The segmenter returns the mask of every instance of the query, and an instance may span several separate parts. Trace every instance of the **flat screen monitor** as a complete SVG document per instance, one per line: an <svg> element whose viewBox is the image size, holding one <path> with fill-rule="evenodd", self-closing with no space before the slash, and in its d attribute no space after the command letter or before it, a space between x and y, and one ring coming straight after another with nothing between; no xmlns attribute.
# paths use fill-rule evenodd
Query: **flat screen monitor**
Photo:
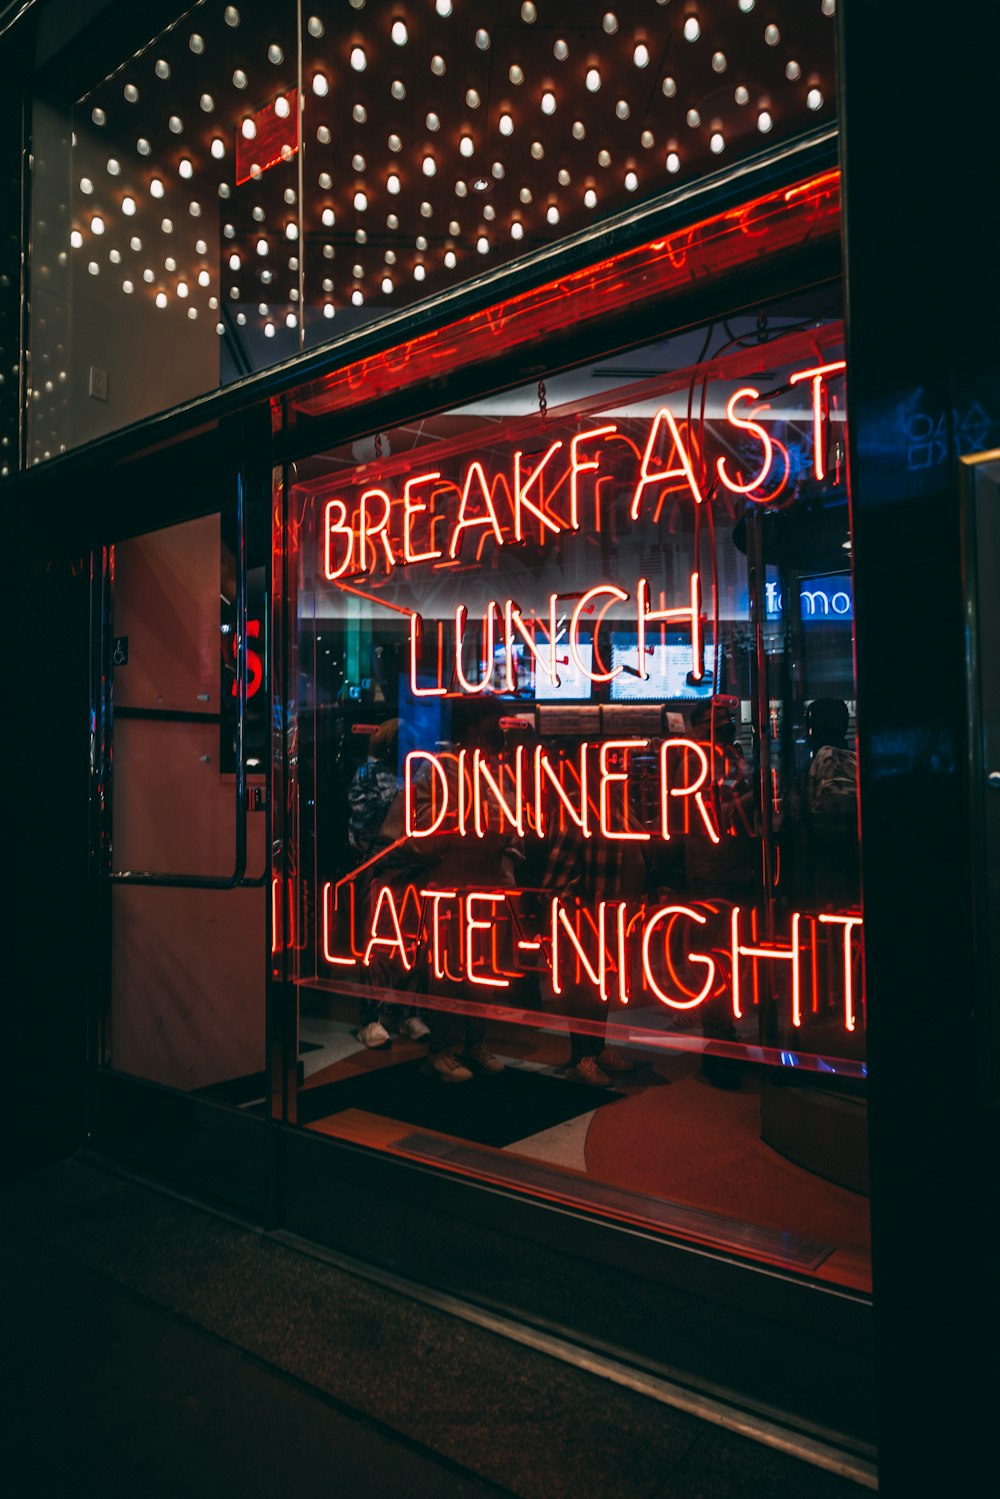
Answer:
<svg viewBox="0 0 1000 1499"><path fill-rule="evenodd" d="M547 672L536 664L535 675L535 699L540 702L564 701L569 702L589 701L592 694L593 683L587 675L579 669L564 641L556 647L558 684L552 682ZM587 672L592 670L593 644L580 642L577 646L577 653Z"/></svg>
<svg viewBox="0 0 1000 1499"><path fill-rule="evenodd" d="M675 641L662 642L658 640L647 642L644 660L645 679L639 675L638 643L636 635L615 634L612 638L612 670L619 665L624 669L610 681L611 701L690 700L711 697L714 690L711 671L706 669L703 679L697 684L687 681L693 664L690 641L679 638ZM712 649L710 641L704 644L704 658L711 661Z"/></svg>

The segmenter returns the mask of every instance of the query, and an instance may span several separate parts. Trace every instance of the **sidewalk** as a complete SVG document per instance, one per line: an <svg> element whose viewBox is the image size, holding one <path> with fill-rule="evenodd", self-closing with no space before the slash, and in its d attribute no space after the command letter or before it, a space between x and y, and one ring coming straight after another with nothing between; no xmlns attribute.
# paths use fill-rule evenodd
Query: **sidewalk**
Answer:
<svg viewBox="0 0 1000 1499"><path fill-rule="evenodd" d="M265 1499L456 1498L505 1493L543 1499L859 1499L866 1489L329 1265L253 1230L74 1159L0 1187L0 1267L4 1283L0 1460L12 1496L118 1496Z"/></svg>

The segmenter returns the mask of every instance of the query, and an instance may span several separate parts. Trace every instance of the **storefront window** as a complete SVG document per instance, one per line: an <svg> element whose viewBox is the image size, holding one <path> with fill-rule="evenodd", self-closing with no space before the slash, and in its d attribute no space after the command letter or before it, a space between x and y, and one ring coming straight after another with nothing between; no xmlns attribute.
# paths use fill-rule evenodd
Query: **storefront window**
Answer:
<svg viewBox="0 0 1000 1499"><path fill-rule="evenodd" d="M206 0L159 27L145 9L107 19L64 50L39 78L33 107L32 248L28 461L38 462L318 345L387 319L400 308L434 297L724 166L831 120L834 96L832 1L704 8L698 15L637 0L581 19L578 6L551 4L340 5L335 10Z"/></svg>
<svg viewBox="0 0 1000 1499"><path fill-rule="evenodd" d="M275 936L299 982L303 1080L294 1105L299 1126L854 1288L868 1286L863 928L859 889L851 531L845 467L845 371L838 291L828 287L320 452L289 472L289 549L297 622L291 880L275 894Z"/></svg>

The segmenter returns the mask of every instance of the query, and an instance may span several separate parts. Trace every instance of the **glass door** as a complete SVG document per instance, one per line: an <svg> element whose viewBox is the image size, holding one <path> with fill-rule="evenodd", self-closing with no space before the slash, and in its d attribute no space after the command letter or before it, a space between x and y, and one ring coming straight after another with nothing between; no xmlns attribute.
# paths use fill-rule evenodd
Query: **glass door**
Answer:
<svg viewBox="0 0 1000 1499"><path fill-rule="evenodd" d="M95 733L105 968L104 999L98 1032L98 1099L120 1098L125 1077L179 1092L191 1101L233 1109L262 1123L267 1117L265 1078L268 849L267 845L269 686L267 666L269 578L265 507L247 505L242 476L216 508L133 534L117 534L102 550L102 669L95 700ZM234 1184L219 1180L223 1195L231 1195ZM266 1190L266 1172L250 1195Z"/></svg>

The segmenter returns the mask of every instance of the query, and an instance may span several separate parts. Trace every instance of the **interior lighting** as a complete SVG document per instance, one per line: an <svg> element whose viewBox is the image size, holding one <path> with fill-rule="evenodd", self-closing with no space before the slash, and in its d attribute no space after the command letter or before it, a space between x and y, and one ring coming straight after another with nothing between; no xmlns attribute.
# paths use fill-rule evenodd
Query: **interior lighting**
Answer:
<svg viewBox="0 0 1000 1499"><path fill-rule="evenodd" d="M399 176L394 173L388 176L386 180L386 186L389 193L395 195L400 192L401 182Z"/></svg>
<svg viewBox="0 0 1000 1499"><path fill-rule="evenodd" d="M673 174L679 171L680 165L680 160L679 156L675 151L671 151L667 155L665 163L667 171Z"/></svg>
<svg viewBox="0 0 1000 1499"><path fill-rule="evenodd" d="M446 69L444 58L436 54L431 58L431 71L437 76L444 76Z"/></svg>
<svg viewBox="0 0 1000 1499"><path fill-rule="evenodd" d="M422 160L422 171L424 175L430 177L435 175L437 169L436 162L433 156L425 155Z"/></svg>
<svg viewBox="0 0 1000 1499"><path fill-rule="evenodd" d="M638 178L636 173L630 170L625 174L624 183L626 190L630 192L634 192L638 185Z"/></svg>
<svg viewBox="0 0 1000 1499"><path fill-rule="evenodd" d="M611 163L611 156L607 149L601 149L598 154L598 164L603 168L608 168Z"/></svg>
<svg viewBox="0 0 1000 1499"><path fill-rule="evenodd" d="M316 39L321 38L324 34L325 29L322 21L319 17L314 15L309 17L307 23L307 30L310 36Z"/></svg>
<svg viewBox="0 0 1000 1499"><path fill-rule="evenodd" d="M665 97L671 98L676 96L677 90L676 80L671 76L665 77L661 86L662 92Z"/></svg>
<svg viewBox="0 0 1000 1499"><path fill-rule="evenodd" d="M132 236L130 240L130 247L133 251L138 252L142 250L142 242L140 237L136 236Z"/></svg>
<svg viewBox="0 0 1000 1499"><path fill-rule="evenodd" d="M164 234L171 234L173 231L173 224L171 218L165 217L161 222L161 229Z"/></svg>
<svg viewBox="0 0 1000 1499"><path fill-rule="evenodd" d="M595 208L597 204L597 194L593 188L589 188L585 191L584 198L584 204L589 209Z"/></svg>
<svg viewBox="0 0 1000 1499"><path fill-rule="evenodd" d="M352 305L358 307L363 305L364 299L363 294L360 289L356 288L352 291L351 297Z"/></svg>
<svg viewBox="0 0 1000 1499"><path fill-rule="evenodd" d="M268 60L274 65L280 65L284 59L284 53L282 47L276 43L272 43L268 46L267 53Z"/></svg>
<svg viewBox="0 0 1000 1499"><path fill-rule="evenodd" d="M127 83L123 90L123 95L126 101L130 103L136 103L139 97L139 92L137 87L132 83Z"/></svg>
<svg viewBox="0 0 1000 1499"><path fill-rule="evenodd" d="M232 81L235 87L242 90L246 88L248 80L245 71L241 69L235 69L232 76Z"/></svg>
<svg viewBox="0 0 1000 1499"><path fill-rule="evenodd" d="M390 295L394 288L394 284L389 276L384 276L381 282L381 289L384 295Z"/></svg>
<svg viewBox="0 0 1000 1499"><path fill-rule="evenodd" d="M824 101L822 92L819 88L814 87L808 90L806 101L807 107L811 110L819 110L822 106Z"/></svg>
<svg viewBox="0 0 1000 1499"><path fill-rule="evenodd" d="M361 124L367 122L367 111L365 105L358 103L353 106L352 115L355 122Z"/></svg>
<svg viewBox="0 0 1000 1499"><path fill-rule="evenodd" d="M392 25L390 35L394 44L401 47L407 43L408 39L408 31L404 21L397 19Z"/></svg>
<svg viewBox="0 0 1000 1499"><path fill-rule="evenodd" d="M151 284L155 279L155 275L151 268L145 268L142 273L144 282Z"/></svg>
<svg viewBox="0 0 1000 1499"><path fill-rule="evenodd" d="M454 269L457 263L457 259L454 251L449 249L444 256L444 264L449 269Z"/></svg>
<svg viewBox="0 0 1000 1499"><path fill-rule="evenodd" d="M388 142L389 149L396 153L400 152L402 148L401 138L396 134L391 134L388 138Z"/></svg>
<svg viewBox="0 0 1000 1499"><path fill-rule="evenodd" d="M135 215L137 206L133 197L129 196L125 196L122 201L121 208L123 214L130 217Z"/></svg>
<svg viewBox="0 0 1000 1499"><path fill-rule="evenodd" d="M510 82L516 86L522 85L524 79L524 74L522 69L518 64L514 64L510 67L508 75Z"/></svg>
<svg viewBox="0 0 1000 1499"><path fill-rule="evenodd" d="M325 125L321 125L317 128L316 135L317 140L320 144L329 145L332 139L332 134L329 128Z"/></svg>
<svg viewBox="0 0 1000 1499"><path fill-rule="evenodd" d="M128 295L132 294L134 290L134 284L130 279L125 279L122 284L123 292Z"/></svg>
<svg viewBox="0 0 1000 1499"><path fill-rule="evenodd" d="M238 271L241 263L240 256L236 251L230 254L228 262L229 269L233 271Z"/></svg>
<svg viewBox="0 0 1000 1499"><path fill-rule="evenodd" d="M264 238L259 238L256 243L257 254L263 257L267 255L269 248L267 240Z"/></svg>
<svg viewBox="0 0 1000 1499"><path fill-rule="evenodd" d="M157 77L162 80L166 80L170 78L171 72L170 67L166 60L162 59L157 59L154 65L154 71Z"/></svg>
<svg viewBox="0 0 1000 1499"><path fill-rule="evenodd" d="M80 178L80 189L84 194L91 195L94 191L94 185L91 179L87 177Z"/></svg>
<svg viewBox="0 0 1000 1499"><path fill-rule="evenodd" d="M187 298L189 291L188 285L184 281L180 281L177 286L176 290L179 297L183 299Z"/></svg>
<svg viewBox="0 0 1000 1499"><path fill-rule="evenodd" d="M467 197L468 192L468 187L465 181L461 179L456 181L455 188L455 195L461 198Z"/></svg>
<svg viewBox="0 0 1000 1499"><path fill-rule="evenodd" d="M325 97L329 92L329 82L325 74L321 71L317 71L313 74L312 83L312 88L313 92L316 97Z"/></svg>
<svg viewBox="0 0 1000 1499"><path fill-rule="evenodd" d="M701 117L699 111L694 108L687 110L686 121L689 127L696 129L701 125Z"/></svg>
<svg viewBox="0 0 1000 1499"><path fill-rule="evenodd" d="M644 149L651 149L655 143L653 134L648 130L644 130L641 135L640 142Z"/></svg>
<svg viewBox="0 0 1000 1499"><path fill-rule="evenodd" d="M586 135L586 128L582 121L578 120L573 122L572 129L572 134L575 140L583 140Z"/></svg>
<svg viewBox="0 0 1000 1499"><path fill-rule="evenodd" d="M553 92L548 90L542 93L541 104L542 112L547 115L553 115L556 109L556 99Z"/></svg>
<svg viewBox="0 0 1000 1499"><path fill-rule="evenodd" d="M477 251L481 254L487 254L490 248L489 241L486 237L481 235L477 238L476 245Z"/></svg>
<svg viewBox="0 0 1000 1499"><path fill-rule="evenodd" d="M182 158L178 166L178 172L181 177L185 179L190 179L193 175L193 167L189 158Z"/></svg>
<svg viewBox="0 0 1000 1499"><path fill-rule="evenodd" d="M115 158L109 158L106 169L109 175L116 176L120 174L121 170L121 163Z"/></svg>
<svg viewBox="0 0 1000 1499"><path fill-rule="evenodd" d="M162 309L167 306L168 300L166 293L161 291L156 294L155 301L156 307Z"/></svg>
<svg viewBox="0 0 1000 1499"><path fill-rule="evenodd" d="M749 101L749 92L745 85L739 85L735 91L735 100L738 105L745 106Z"/></svg>
<svg viewBox="0 0 1000 1499"><path fill-rule="evenodd" d="M478 28L475 34L475 44L478 49L484 51L489 49L490 45L490 36L488 31L483 28Z"/></svg>
<svg viewBox="0 0 1000 1499"><path fill-rule="evenodd" d="M245 117L241 124L241 132L244 138L248 140L255 139L257 132L254 120L249 117Z"/></svg>
<svg viewBox="0 0 1000 1499"><path fill-rule="evenodd" d="M521 7L520 15L523 21L527 24L531 24L536 20L537 14L536 6L532 2L532 0L525 0Z"/></svg>
<svg viewBox="0 0 1000 1499"><path fill-rule="evenodd" d="M238 27L240 23L240 14L238 8L233 5L225 7L224 18L227 25L233 28Z"/></svg>
<svg viewBox="0 0 1000 1499"><path fill-rule="evenodd" d="M627 100L621 99L617 101L615 108L616 116L623 121L629 118L630 110Z"/></svg>
<svg viewBox="0 0 1000 1499"><path fill-rule="evenodd" d="M565 40L560 38L555 41L553 45L553 54L557 60L561 61L566 60L569 54L569 47Z"/></svg>
<svg viewBox="0 0 1000 1499"><path fill-rule="evenodd" d="M751 13L755 6L755 0L738 0L738 6L741 12L746 13Z"/></svg>
<svg viewBox="0 0 1000 1499"><path fill-rule="evenodd" d="M821 0L821 9L824 16L831 17L836 13L836 0Z"/></svg>
<svg viewBox="0 0 1000 1499"><path fill-rule="evenodd" d="M536 160L541 160L544 156L544 145L538 140L531 142L530 151L531 156Z"/></svg>
<svg viewBox="0 0 1000 1499"><path fill-rule="evenodd" d="M356 210L362 212L366 210L368 205L368 201L367 196L364 192L359 190L354 195L353 203Z"/></svg>
<svg viewBox="0 0 1000 1499"><path fill-rule="evenodd" d="M366 158L360 153L356 153L352 158L352 166L355 172L363 172L366 168Z"/></svg>
<svg viewBox="0 0 1000 1499"><path fill-rule="evenodd" d="M288 100L285 96L281 95L274 101L274 113L279 118L287 118L290 112L290 105Z"/></svg>
<svg viewBox="0 0 1000 1499"><path fill-rule="evenodd" d="M92 120L95 125L102 126L106 123L106 115L104 110L99 107L95 107L92 111Z"/></svg>
<svg viewBox="0 0 1000 1499"><path fill-rule="evenodd" d="M801 76L801 68L797 61L790 59L785 68L785 76L790 81L797 81Z"/></svg>
<svg viewBox="0 0 1000 1499"><path fill-rule="evenodd" d="M727 60L725 54L721 51L716 51L712 57L711 64L714 72L721 73L727 70Z"/></svg>
<svg viewBox="0 0 1000 1499"><path fill-rule="evenodd" d="M211 279L210 274L207 269L202 269L198 275L198 284L203 287L209 287Z"/></svg>
<svg viewBox="0 0 1000 1499"><path fill-rule="evenodd" d="M206 92L201 94L199 102L200 107L203 112L208 113L214 111L214 99L212 95Z"/></svg>
<svg viewBox="0 0 1000 1499"><path fill-rule="evenodd" d="M197 308L193 306L190 306L187 311L187 315L190 320L196 320L198 315Z"/></svg>
<svg viewBox="0 0 1000 1499"><path fill-rule="evenodd" d="M516 240L521 240L524 235L524 225L519 219L513 219L511 226L511 237Z"/></svg>
<svg viewBox="0 0 1000 1499"><path fill-rule="evenodd" d="M466 94L466 103L469 108L479 108L481 101L480 95L476 89L470 88Z"/></svg>
<svg viewBox="0 0 1000 1499"><path fill-rule="evenodd" d="M773 128L773 118L768 110L761 110L758 116L757 123L757 127L760 132L766 134Z"/></svg>
<svg viewBox="0 0 1000 1499"><path fill-rule="evenodd" d="M447 18L451 16L453 9L452 0L436 0L435 8L438 15L443 18Z"/></svg>
<svg viewBox="0 0 1000 1499"><path fill-rule="evenodd" d="M426 269L424 265L418 262L414 267L413 272L413 276L416 281L424 281L426 274Z"/></svg>
<svg viewBox="0 0 1000 1499"><path fill-rule="evenodd" d="M367 60L365 52L363 48L359 46L355 46L352 50L350 56L350 65L353 70L359 72L363 72L366 68L367 64Z"/></svg>
<svg viewBox="0 0 1000 1499"><path fill-rule="evenodd" d="M557 178L559 185L565 187L570 185L571 181L570 174L566 168L561 168L557 174Z"/></svg>
<svg viewBox="0 0 1000 1499"><path fill-rule="evenodd" d="M634 64L637 68L644 69L649 65L650 59L650 55L648 47L643 43L638 43L635 47L633 53L633 60Z"/></svg>
<svg viewBox="0 0 1000 1499"><path fill-rule="evenodd" d="M168 119L168 129L175 134L181 134L183 131L183 123L179 116L173 115Z"/></svg>
<svg viewBox="0 0 1000 1499"><path fill-rule="evenodd" d="M712 133L710 140L710 149L715 154L720 154L724 151L725 145L724 137L721 132L717 131Z"/></svg>
<svg viewBox="0 0 1000 1499"><path fill-rule="evenodd" d="M609 11L604 14L602 21L603 28L606 34L611 35L617 32L618 28L618 21L614 13Z"/></svg>
<svg viewBox="0 0 1000 1499"><path fill-rule="evenodd" d="M419 204L419 211L421 215L426 218L430 218L433 213L433 209L431 203L425 200Z"/></svg>
<svg viewBox="0 0 1000 1499"><path fill-rule="evenodd" d="M144 135L140 135L139 139L135 142L135 148L138 152L140 156L148 156L153 149Z"/></svg>
<svg viewBox="0 0 1000 1499"><path fill-rule="evenodd" d="M474 152L474 142L470 135L463 135L460 140L459 147L460 153L463 157L468 158L472 156Z"/></svg>
<svg viewBox="0 0 1000 1499"><path fill-rule="evenodd" d="M406 98L406 91L405 84L400 80L394 80L391 85L390 91L393 98L400 101Z"/></svg>
<svg viewBox="0 0 1000 1499"><path fill-rule="evenodd" d="M513 132L513 121L512 116L508 113L504 113L499 116L498 127L501 135L507 137L511 136Z"/></svg>
<svg viewBox="0 0 1000 1499"><path fill-rule="evenodd" d="M290 329L294 329L297 325L297 315L293 312L286 313L285 324Z"/></svg>
<svg viewBox="0 0 1000 1499"><path fill-rule="evenodd" d="M266 337L273 338L276 331L275 326L272 321L267 321L264 326L263 330Z"/></svg>
<svg viewBox="0 0 1000 1499"><path fill-rule="evenodd" d="M685 40L692 43L700 38L701 32L700 24L696 16L690 15L685 20L683 26L683 35Z"/></svg>
<svg viewBox="0 0 1000 1499"><path fill-rule="evenodd" d="M767 45L772 47L777 46L780 41L780 28L776 25L772 23L765 28L764 38Z"/></svg>
<svg viewBox="0 0 1000 1499"><path fill-rule="evenodd" d="M164 186L162 182L159 178L155 177L150 180L149 190L152 197L159 199L164 196Z"/></svg>
<svg viewBox="0 0 1000 1499"><path fill-rule="evenodd" d="M201 55L205 49L205 45L203 37L197 33L193 33L189 39L189 47L192 53L196 55Z"/></svg>
<svg viewBox="0 0 1000 1499"><path fill-rule="evenodd" d="M70 237L70 243L73 248L78 248L82 247L83 241L82 233L78 230L72 230Z"/></svg>
<svg viewBox="0 0 1000 1499"><path fill-rule="evenodd" d="M560 217L558 207L554 204L550 204L546 212L546 216L547 222L551 225L557 225Z"/></svg>
<svg viewBox="0 0 1000 1499"><path fill-rule="evenodd" d="M333 304L329 302L325 302L323 308L323 314L325 318L330 319L335 316L335 308Z"/></svg>

